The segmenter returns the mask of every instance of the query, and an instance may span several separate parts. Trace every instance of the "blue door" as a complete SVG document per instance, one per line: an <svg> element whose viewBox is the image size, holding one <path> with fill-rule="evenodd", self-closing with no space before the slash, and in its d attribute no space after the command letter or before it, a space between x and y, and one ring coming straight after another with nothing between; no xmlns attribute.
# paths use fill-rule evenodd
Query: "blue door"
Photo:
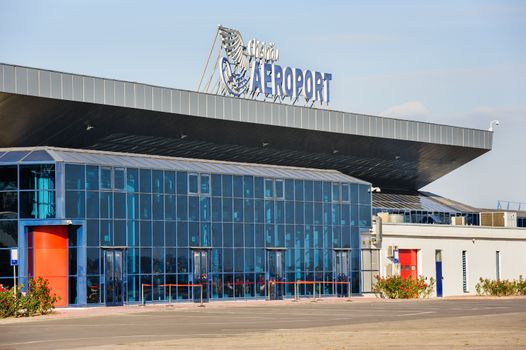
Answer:
<svg viewBox="0 0 526 350"><path fill-rule="evenodd" d="M435 256L436 274L436 291L437 297L442 297L443 295L443 282L442 269L442 265L441 250L436 250Z"/></svg>
<svg viewBox="0 0 526 350"><path fill-rule="evenodd" d="M267 268L266 275L266 286L267 288L266 293L269 300L282 300L285 292L284 284L285 278L283 266L284 264L284 249L280 248L267 248L267 260L266 264Z"/></svg>
<svg viewBox="0 0 526 350"><path fill-rule="evenodd" d="M110 249L104 250L105 272L105 296L106 306L122 306L124 302L124 281L123 258L124 250L117 250Z"/></svg>

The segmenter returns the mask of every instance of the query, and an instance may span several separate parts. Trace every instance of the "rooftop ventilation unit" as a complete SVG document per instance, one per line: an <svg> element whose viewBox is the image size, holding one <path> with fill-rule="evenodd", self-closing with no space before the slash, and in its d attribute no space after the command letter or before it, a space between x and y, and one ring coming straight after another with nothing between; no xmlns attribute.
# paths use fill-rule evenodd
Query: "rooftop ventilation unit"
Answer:
<svg viewBox="0 0 526 350"><path fill-rule="evenodd" d="M455 217L451 217L451 225L465 225L465 217L461 216L457 216Z"/></svg>
<svg viewBox="0 0 526 350"><path fill-rule="evenodd" d="M480 215L480 226L503 227L517 227L517 212L481 212Z"/></svg>

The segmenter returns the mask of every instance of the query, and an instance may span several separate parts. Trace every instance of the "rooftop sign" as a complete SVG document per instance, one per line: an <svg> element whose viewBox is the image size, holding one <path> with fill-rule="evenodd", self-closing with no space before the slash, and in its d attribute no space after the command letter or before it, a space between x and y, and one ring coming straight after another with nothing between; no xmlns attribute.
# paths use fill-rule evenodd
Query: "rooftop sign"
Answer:
<svg viewBox="0 0 526 350"><path fill-rule="evenodd" d="M330 84L333 74L276 64L280 57L280 51L273 42L266 43L253 38L245 44L240 32L234 29L219 26L216 38L220 37L220 48L215 68L211 75L214 75L217 66L219 76L218 93L239 97L256 98L261 97L275 101L279 99L291 101L294 105L299 99L309 103L329 104L330 100ZM215 45L215 40L212 48L211 55ZM203 76L208 66L207 62ZM206 88L207 92L210 82Z"/></svg>

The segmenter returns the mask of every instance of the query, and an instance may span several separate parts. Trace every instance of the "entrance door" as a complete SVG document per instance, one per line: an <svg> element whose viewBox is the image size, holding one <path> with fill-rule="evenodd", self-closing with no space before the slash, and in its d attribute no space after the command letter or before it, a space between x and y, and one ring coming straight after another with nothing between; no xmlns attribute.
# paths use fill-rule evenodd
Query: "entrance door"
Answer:
<svg viewBox="0 0 526 350"><path fill-rule="evenodd" d="M267 252L267 262L266 264L267 268L266 279L267 297L271 300L282 300L284 295L285 287L284 283L279 283L285 281L284 274L284 250L278 249L268 249Z"/></svg>
<svg viewBox="0 0 526 350"><path fill-rule="evenodd" d="M443 295L443 285L442 264L442 254L441 250L436 250L435 255L436 276L436 289L437 297L442 297Z"/></svg>
<svg viewBox="0 0 526 350"><path fill-rule="evenodd" d="M349 285L346 283L350 281L351 271L351 257L350 250L334 250L333 256L335 269L333 278L335 282L341 282L336 284L335 285L335 291L338 297L347 297L349 290L348 291Z"/></svg>
<svg viewBox="0 0 526 350"><path fill-rule="evenodd" d="M124 302L124 281L123 260L124 250L106 249L108 250L103 250L104 254L105 276L105 296L106 306L122 306Z"/></svg>
<svg viewBox="0 0 526 350"><path fill-rule="evenodd" d="M42 277L48 280L51 291L60 297L55 306L67 306L69 297L68 288L68 266L69 262L68 233L68 226L36 226L28 235L30 253L29 254L29 264L28 269L29 275L35 278Z"/></svg>
<svg viewBox="0 0 526 350"><path fill-rule="evenodd" d="M193 291L193 298L195 302L201 302L201 292L202 296L203 302L209 302L209 296L210 283L209 279L210 277L209 270L210 272L209 250L201 249L195 249L192 251L193 257L193 265L192 284L201 286L192 287Z"/></svg>
<svg viewBox="0 0 526 350"><path fill-rule="evenodd" d="M403 279L406 279L410 277L414 280L418 279L417 256L417 249L400 249L399 254L400 266L401 270L400 274Z"/></svg>

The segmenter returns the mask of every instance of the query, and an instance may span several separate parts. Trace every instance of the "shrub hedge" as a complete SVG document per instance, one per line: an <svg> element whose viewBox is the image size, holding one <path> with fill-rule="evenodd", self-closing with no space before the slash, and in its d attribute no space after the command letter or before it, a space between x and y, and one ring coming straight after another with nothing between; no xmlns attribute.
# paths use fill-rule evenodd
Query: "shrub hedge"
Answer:
<svg viewBox="0 0 526 350"><path fill-rule="evenodd" d="M393 299L428 298L434 290L435 280L431 277L428 283L426 278L419 276L416 280L411 277L404 279L398 275L387 277L375 276L377 280L373 287L373 291L377 297Z"/></svg>
<svg viewBox="0 0 526 350"><path fill-rule="evenodd" d="M526 295L526 280L520 275L518 280L493 280L481 278L479 279L479 283L476 284L476 291L478 295L501 296L515 296Z"/></svg>
<svg viewBox="0 0 526 350"><path fill-rule="evenodd" d="M58 299L57 295L51 293L48 280L41 277L35 280L29 280L27 291L22 291L23 285L18 285L11 288L5 288L0 284L0 318L13 317L26 317L46 314L52 311Z"/></svg>

